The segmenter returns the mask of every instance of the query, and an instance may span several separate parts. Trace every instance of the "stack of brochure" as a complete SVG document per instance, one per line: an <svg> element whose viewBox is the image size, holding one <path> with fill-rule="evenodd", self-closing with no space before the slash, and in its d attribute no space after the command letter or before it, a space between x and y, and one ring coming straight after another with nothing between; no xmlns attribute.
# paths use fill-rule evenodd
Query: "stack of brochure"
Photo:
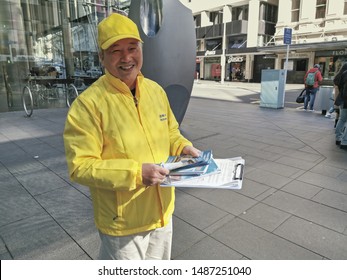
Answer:
<svg viewBox="0 0 347 280"><path fill-rule="evenodd" d="M212 153L211 149L206 151L202 151L199 157L193 157L189 155L174 156L170 156L166 162L161 165L170 171L170 175L181 175L194 176L201 175L206 173L210 163L212 159Z"/></svg>
<svg viewBox="0 0 347 280"><path fill-rule="evenodd" d="M198 188L214 188L237 189L241 189L242 185L244 167L245 161L240 157L228 159L214 159L211 150L201 152L203 153L198 157L193 157L185 155L181 156L173 156L169 157L166 163L162 164L162 166L170 170L170 174L165 179L161 186L165 187L172 186Z"/></svg>

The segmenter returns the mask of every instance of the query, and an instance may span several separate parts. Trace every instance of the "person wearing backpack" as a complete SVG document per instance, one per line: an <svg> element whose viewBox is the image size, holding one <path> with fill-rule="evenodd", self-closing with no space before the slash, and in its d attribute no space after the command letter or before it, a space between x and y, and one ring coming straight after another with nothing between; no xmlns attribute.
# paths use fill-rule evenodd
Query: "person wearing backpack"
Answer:
<svg viewBox="0 0 347 280"><path fill-rule="evenodd" d="M340 96L337 97L334 104L339 105L339 117L338 121L336 125L335 133L336 141L336 145L340 145L340 149L347 149L347 127L346 129L347 121L347 62L345 62L336 75L333 80L334 85L338 86L339 94ZM341 100L338 102L336 101Z"/></svg>
<svg viewBox="0 0 347 280"><path fill-rule="evenodd" d="M319 85L323 79L322 75L320 71L320 66L319 64L315 64L313 68L309 69L306 73L304 79L305 87L306 91L304 103L304 110L307 111L307 108L309 104L309 109L312 113L314 111L313 108L315 100L316 94L319 88Z"/></svg>

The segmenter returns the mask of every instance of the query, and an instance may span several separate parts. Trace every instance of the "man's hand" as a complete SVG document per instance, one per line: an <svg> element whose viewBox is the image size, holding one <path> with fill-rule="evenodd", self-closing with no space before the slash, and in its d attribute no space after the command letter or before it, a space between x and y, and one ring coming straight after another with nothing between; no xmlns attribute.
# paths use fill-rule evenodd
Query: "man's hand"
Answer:
<svg viewBox="0 0 347 280"><path fill-rule="evenodd" d="M150 163L144 163L142 166L142 178L143 184L147 186L151 186L159 184L163 182L166 177L169 174L169 170L158 165Z"/></svg>
<svg viewBox="0 0 347 280"><path fill-rule="evenodd" d="M201 153L201 151L192 146L185 146L182 151L182 154L190 155L194 157L198 157Z"/></svg>

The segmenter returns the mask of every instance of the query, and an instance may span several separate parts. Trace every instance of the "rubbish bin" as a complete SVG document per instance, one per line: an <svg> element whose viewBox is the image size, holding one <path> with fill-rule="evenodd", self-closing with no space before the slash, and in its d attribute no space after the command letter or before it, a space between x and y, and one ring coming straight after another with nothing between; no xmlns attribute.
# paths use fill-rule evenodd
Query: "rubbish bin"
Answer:
<svg viewBox="0 0 347 280"><path fill-rule="evenodd" d="M332 86L321 86L318 92L317 93L315 102L314 107L315 110L323 112L322 113L322 115L325 115L329 109L333 106L334 102L334 87Z"/></svg>

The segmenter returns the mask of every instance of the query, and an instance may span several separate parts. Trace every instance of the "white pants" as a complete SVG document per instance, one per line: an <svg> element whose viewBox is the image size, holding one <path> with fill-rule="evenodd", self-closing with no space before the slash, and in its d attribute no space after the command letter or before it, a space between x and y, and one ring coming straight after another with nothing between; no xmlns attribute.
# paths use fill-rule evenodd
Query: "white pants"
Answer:
<svg viewBox="0 0 347 280"><path fill-rule="evenodd" d="M154 230L127 236L112 236L104 234L99 231L99 233L101 240L101 245L99 255L99 260L170 260L171 256L172 234L172 218L166 227L156 229Z"/></svg>

